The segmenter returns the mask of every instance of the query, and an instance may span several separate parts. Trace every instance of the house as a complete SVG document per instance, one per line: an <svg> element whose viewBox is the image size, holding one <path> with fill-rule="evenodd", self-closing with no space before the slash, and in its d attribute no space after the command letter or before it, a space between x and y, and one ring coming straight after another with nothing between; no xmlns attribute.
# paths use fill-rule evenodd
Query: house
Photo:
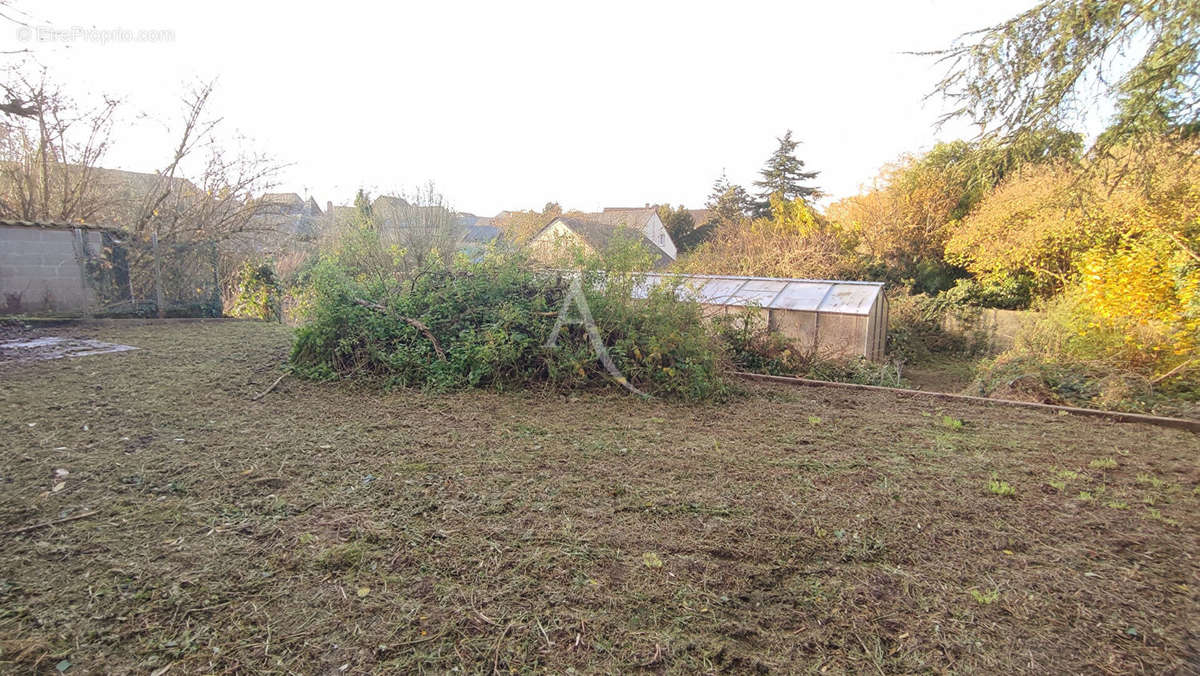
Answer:
<svg viewBox="0 0 1200 676"><path fill-rule="evenodd" d="M311 196L306 201L295 193L266 193L259 200L263 208L255 217L264 228L302 237L313 237L317 235L326 219L326 215Z"/></svg>
<svg viewBox="0 0 1200 676"><path fill-rule="evenodd" d="M91 175L86 181L90 195L87 199L96 205L95 211L84 216L88 223L98 227L129 229L136 228L139 220L145 216L152 200L165 189L169 191L167 198L157 205L158 211L163 214L186 211L193 200L199 199L202 191L188 179L177 177L170 178L158 173L137 172L99 167L83 168L71 165L65 169L73 174L80 171L86 171Z"/></svg>
<svg viewBox="0 0 1200 676"><path fill-rule="evenodd" d="M502 232L498 227L487 225L465 225L455 250L465 253L471 260L480 260L488 246L500 242L502 238Z"/></svg>
<svg viewBox="0 0 1200 676"><path fill-rule="evenodd" d="M398 225L405 217L411 206L409 202L401 197L385 195L379 195L371 203L371 212L379 223L386 225Z"/></svg>
<svg viewBox="0 0 1200 676"><path fill-rule="evenodd" d="M587 254L599 254L606 250L621 232L640 234L642 244L654 257L653 267L660 268L670 264L675 259L641 229L628 223L626 216L613 216L608 222L587 218L560 215L531 238L527 246L535 258L550 264L569 247L577 247ZM671 242L663 228L664 242ZM658 227L663 229L659 220Z"/></svg>
<svg viewBox="0 0 1200 676"><path fill-rule="evenodd" d="M678 256L676 246L658 215L655 207L647 206L642 208L620 208L612 207L604 208L602 212L584 214L584 218L613 226L625 226L641 230L649 240L673 260Z"/></svg>
<svg viewBox="0 0 1200 676"><path fill-rule="evenodd" d="M464 228L464 233L460 241L467 245L486 245L501 239L502 232L498 227L487 225L469 225Z"/></svg>

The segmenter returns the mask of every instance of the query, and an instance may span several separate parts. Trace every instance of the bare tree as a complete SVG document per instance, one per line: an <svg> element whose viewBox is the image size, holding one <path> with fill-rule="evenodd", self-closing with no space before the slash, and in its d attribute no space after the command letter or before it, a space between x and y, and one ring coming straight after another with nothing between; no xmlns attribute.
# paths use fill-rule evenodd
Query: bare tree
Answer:
<svg viewBox="0 0 1200 676"><path fill-rule="evenodd" d="M465 232L460 219L432 182L410 194L377 201L373 214L384 242L398 247L403 266L408 274L420 274L439 260L444 260L453 255Z"/></svg>
<svg viewBox="0 0 1200 676"><path fill-rule="evenodd" d="M84 107L64 95L49 82L43 72L34 80L17 74L14 85L5 85L4 89L29 105L30 115L0 118L0 215L15 219L66 222L88 221L105 206L105 198L97 177L97 167L109 148L113 117L119 102L106 97L93 107Z"/></svg>
<svg viewBox="0 0 1200 676"><path fill-rule="evenodd" d="M216 141L214 133L222 120L205 118L214 83L204 83L188 94L184 101L184 112L178 134L178 140L166 165L156 173L154 184L142 196L128 228L136 237L145 238L152 234L162 239L183 240L223 241L268 227L258 217L268 213L272 205L253 199L253 195L272 188L274 177L281 167L265 156L250 154L229 155ZM198 159L201 163L199 171L188 177L184 165L193 165Z"/></svg>
<svg viewBox="0 0 1200 676"><path fill-rule="evenodd" d="M3 94L0 98L0 112L7 118L26 118L31 119L36 117L41 107L39 101L26 96L21 87L5 83L0 83ZM17 16L22 13L14 7L11 0L0 0L0 25L6 24L28 29L28 23ZM7 57L29 54L30 50L24 49L0 50L0 56Z"/></svg>
<svg viewBox="0 0 1200 676"><path fill-rule="evenodd" d="M193 277L206 268L217 277L220 266L219 249L237 259L246 255L235 241L272 228L273 221L263 217L272 213L273 205L254 198L254 194L269 190L280 167L265 156L252 154L229 154L217 143L215 132L222 120L207 118L207 110L214 84L203 83L186 96L177 141L165 166L155 173L152 184L140 195L128 224L132 238L143 246L136 247L132 255L141 270L154 270L158 312L164 313L161 278L164 259L186 276L190 269ZM201 168L189 178L185 167L197 165Z"/></svg>

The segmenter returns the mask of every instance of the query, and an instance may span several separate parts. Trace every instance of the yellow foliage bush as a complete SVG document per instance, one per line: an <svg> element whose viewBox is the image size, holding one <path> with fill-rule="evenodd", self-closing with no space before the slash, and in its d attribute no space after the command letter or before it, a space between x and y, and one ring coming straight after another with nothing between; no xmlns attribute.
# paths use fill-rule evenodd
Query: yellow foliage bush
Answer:
<svg viewBox="0 0 1200 676"><path fill-rule="evenodd" d="M772 217L745 222L724 224L717 231L713 239L680 258L674 267L681 272L699 274L716 274L825 279L854 278L861 273L854 252L856 242L852 235L822 217L801 200L790 201L772 198Z"/></svg>
<svg viewBox="0 0 1200 676"><path fill-rule="evenodd" d="M1054 333L1045 321L1038 327L1041 355L1061 361L1081 360L1137 370L1150 379L1193 359L1200 363L1200 157L1200 140L1160 139L1140 140L1105 157L1082 164L1051 163L1026 168L994 191L963 221L947 243L947 253L981 279L999 279L1020 275L1033 279L1036 291L1052 302L1053 311L1072 320L1055 324L1062 332L1057 342L1045 338Z"/></svg>
<svg viewBox="0 0 1200 676"><path fill-rule="evenodd" d="M1155 356L1151 361L1174 361L1170 358L1193 355L1200 346L1200 307L1200 265L1188 266L1187 255L1163 237L1150 235L1130 247L1113 252L1093 250L1083 256L1081 288L1096 321L1124 331L1125 341L1128 346Z"/></svg>

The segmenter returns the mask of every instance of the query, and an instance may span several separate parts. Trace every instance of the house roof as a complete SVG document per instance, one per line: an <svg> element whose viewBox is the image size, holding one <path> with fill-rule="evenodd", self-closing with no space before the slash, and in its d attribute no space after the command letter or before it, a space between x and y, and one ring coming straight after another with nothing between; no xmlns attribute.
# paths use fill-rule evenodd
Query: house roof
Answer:
<svg viewBox="0 0 1200 676"><path fill-rule="evenodd" d="M380 195L371 202L372 209L396 209L410 206L409 202L403 198L394 196L384 195Z"/></svg>
<svg viewBox="0 0 1200 676"><path fill-rule="evenodd" d="M654 266L668 265L672 260L668 254L655 244L636 226L623 221L619 223L608 223L588 218L581 218L569 216L559 216L554 219L534 236L533 240L557 223L561 223L577 235L595 251L601 252L608 248L616 237L623 229L640 237L644 245L648 246L650 251L658 256Z"/></svg>
<svg viewBox="0 0 1200 676"><path fill-rule="evenodd" d="M166 209L176 208L178 204L199 194L199 189L187 179L179 177L169 179L161 174L130 171L100 167L86 167L70 164L57 164L52 170L57 174L62 173L70 176L73 181L85 181L92 196L88 202L95 207L87 218L88 225L98 228L105 227L130 227L146 204L149 195L162 182L169 183L172 195L161 206ZM14 163L0 160L0 166L7 172L12 170L21 171Z"/></svg>
<svg viewBox="0 0 1200 676"><path fill-rule="evenodd" d="M653 207L635 208L625 208L605 207L602 212L586 214L589 218L604 223L612 225L627 225L633 227L642 227L653 216L657 214L657 209Z"/></svg>
<svg viewBox="0 0 1200 676"><path fill-rule="evenodd" d="M297 208L301 207L304 203L303 199L296 193L265 193L261 198L261 202L276 204L282 206L293 207Z"/></svg>
<svg viewBox="0 0 1200 676"><path fill-rule="evenodd" d="M710 209L687 209L688 213L692 216L694 225L695 227L699 227L705 224L713 215Z"/></svg>
<svg viewBox="0 0 1200 676"><path fill-rule="evenodd" d="M200 190L190 180L180 177L168 178L161 174L94 167L89 170L94 173L94 181L103 197L103 203L89 221L119 227L132 227L150 194L164 182L170 187L170 196L161 207L166 209L179 208L188 201L194 199L200 194Z"/></svg>
<svg viewBox="0 0 1200 676"><path fill-rule="evenodd" d="M351 219L356 214L357 210L354 206L340 206L336 205L332 207L331 215L336 219Z"/></svg>
<svg viewBox="0 0 1200 676"><path fill-rule="evenodd" d="M486 244L498 239L501 235L501 231L498 227L485 225L469 225L465 227L465 232L462 239L467 243L473 243Z"/></svg>

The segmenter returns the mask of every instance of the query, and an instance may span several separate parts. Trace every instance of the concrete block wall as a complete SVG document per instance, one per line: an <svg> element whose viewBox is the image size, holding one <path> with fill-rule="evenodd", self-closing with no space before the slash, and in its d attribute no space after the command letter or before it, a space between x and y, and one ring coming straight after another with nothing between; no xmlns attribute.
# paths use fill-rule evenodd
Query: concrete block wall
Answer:
<svg viewBox="0 0 1200 676"><path fill-rule="evenodd" d="M94 309L96 302L95 294L89 286L85 286L76 254L75 235L72 229L5 225L0 225L0 314L63 313L83 313L88 306ZM94 254L99 253L102 245L102 235L99 231L83 230L88 248Z"/></svg>
<svg viewBox="0 0 1200 676"><path fill-rule="evenodd" d="M965 319L948 314L942 321L943 328L948 332L970 338L974 334L982 334L989 353L999 353L1013 346L1016 336L1024 325L1036 318L1037 312L983 308L979 310L978 315Z"/></svg>

